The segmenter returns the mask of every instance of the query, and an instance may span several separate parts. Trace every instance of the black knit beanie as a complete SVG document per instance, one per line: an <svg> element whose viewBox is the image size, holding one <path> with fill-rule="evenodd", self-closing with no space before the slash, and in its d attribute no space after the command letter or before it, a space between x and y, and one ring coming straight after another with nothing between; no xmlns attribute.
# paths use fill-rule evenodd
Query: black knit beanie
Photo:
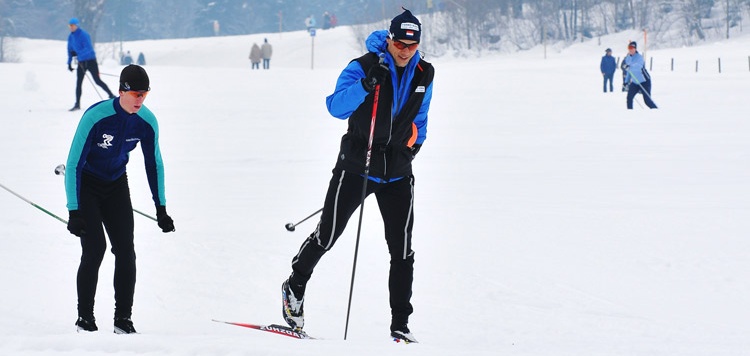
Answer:
<svg viewBox="0 0 750 356"><path fill-rule="evenodd" d="M122 71L120 77L120 91L150 91L150 83L149 78L145 70L140 66L131 64L125 67Z"/></svg>

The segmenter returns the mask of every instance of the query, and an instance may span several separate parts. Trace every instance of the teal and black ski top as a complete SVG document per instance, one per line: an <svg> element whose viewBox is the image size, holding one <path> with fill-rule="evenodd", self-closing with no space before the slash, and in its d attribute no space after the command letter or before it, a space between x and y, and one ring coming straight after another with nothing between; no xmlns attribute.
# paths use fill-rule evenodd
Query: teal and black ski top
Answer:
<svg viewBox="0 0 750 356"><path fill-rule="evenodd" d="M136 114L129 114L120 105L118 97L97 103L87 109L80 121L73 140L66 165L65 184L68 210L78 210L81 179L83 172L105 181L113 181L125 174L130 152L140 143L143 153L147 178L156 206L166 206L164 188L164 170L159 145L159 132L157 120L153 114L144 104Z"/></svg>

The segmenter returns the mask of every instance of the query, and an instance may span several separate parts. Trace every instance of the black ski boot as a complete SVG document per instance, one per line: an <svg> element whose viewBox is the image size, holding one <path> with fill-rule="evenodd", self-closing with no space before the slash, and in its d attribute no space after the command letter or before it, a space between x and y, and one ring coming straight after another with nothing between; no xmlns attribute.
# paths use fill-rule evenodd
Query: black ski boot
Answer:
<svg viewBox="0 0 750 356"><path fill-rule="evenodd" d="M414 343L419 343L416 339L411 333L406 324L398 326L391 326L391 336L395 342Z"/></svg>
<svg viewBox="0 0 750 356"><path fill-rule="evenodd" d="M304 325L304 312L303 307L304 301L304 297L298 298L291 289L288 280L285 280L282 285L282 313L285 320L290 327L296 330L301 330Z"/></svg>
<svg viewBox="0 0 750 356"><path fill-rule="evenodd" d="M75 324L77 327L77 332L86 331L91 332L99 330L95 322L95 318L94 317L86 318L82 317L78 317L78 318Z"/></svg>
<svg viewBox="0 0 750 356"><path fill-rule="evenodd" d="M130 318L126 318L116 317L114 320L114 334L132 334L137 333Z"/></svg>

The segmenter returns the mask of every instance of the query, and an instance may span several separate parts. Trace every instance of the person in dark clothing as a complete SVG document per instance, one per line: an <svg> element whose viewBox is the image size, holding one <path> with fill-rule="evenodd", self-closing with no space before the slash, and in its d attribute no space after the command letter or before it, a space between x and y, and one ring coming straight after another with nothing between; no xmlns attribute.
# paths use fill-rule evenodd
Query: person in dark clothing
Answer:
<svg viewBox="0 0 750 356"><path fill-rule="evenodd" d="M69 212L68 231L80 238L82 253L77 276L78 316L76 323L79 331L97 331L94 314L94 301L98 279L98 272L106 250L105 230L110 241L115 259L114 282L115 295L114 333L127 334L136 332L131 319L134 291L136 279L136 257L134 249L134 220L126 169L130 153L140 142L144 157L147 178L156 208L157 223L164 233L175 231L174 222L167 213L164 189L164 169L159 146L159 135L158 124L154 115L143 103L150 89L149 77L141 66L129 65L121 71L119 97L99 102L87 109L80 121L71 146L66 165L65 178L67 205Z"/></svg>
<svg viewBox="0 0 750 356"><path fill-rule="evenodd" d="M68 37L67 47L68 55L67 63L69 71L73 72L72 61L72 57L77 57L77 69L76 100L74 106L68 111L73 111L80 110L80 100L82 92L82 83L87 69L91 74L96 84L100 86L108 95L109 99L114 98L113 94L108 87L100 78L96 56L89 34L79 27L80 21L76 18L70 18L69 25L70 33Z"/></svg>
<svg viewBox="0 0 750 356"><path fill-rule="evenodd" d="M624 58L622 67L626 72L625 82L628 84L628 92L626 102L627 109L633 109L633 100L636 94L641 93L643 96L644 102L649 108L654 109L658 108L651 98L651 78L645 67L645 62L641 54L637 52L637 46L636 42L630 42L628 48L629 54Z"/></svg>
<svg viewBox="0 0 750 356"><path fill-rule="evenodd" d="M433 66L420 58L418 49L422 27L418 19L407 10L393 19L389 31L375 31L366 40L368 53L350 62L339 76L334 93L325 99L330 115L340 119L348 119L348 130L341 140L340 150L325 199L321 217L316 229L305 241L292 261L292 273L282 285L283 312L288 325L299 330L304 326L303 304L306 285L321 257L330 250L341 235L349 219L361 203L363 187L366 183L366 195L375 194L385 228L385 237L390 255L389 287L391 314L391 337L409 342L417 342L406 325L413 310L411 302L414 258L412 247L412 230L414 222L414 194L415 178L412 172L412 162L426 138L427 116L432 96ZM371 136L371 158L367 153ZM375 115L373 134L369 133ZM370 161L369 171L365 161Z"/></svg>
<svg viewBox="0 0 750 356"><path fill-rule="evenodd" d="M609 81L609 91L612 92L613 90L613 78L617 67L616 62L612 55L612 51L610 48L606 48L605 55L601 58L600 69L604 79L603 90L606 94L607 90L607 84Z"/></svg>

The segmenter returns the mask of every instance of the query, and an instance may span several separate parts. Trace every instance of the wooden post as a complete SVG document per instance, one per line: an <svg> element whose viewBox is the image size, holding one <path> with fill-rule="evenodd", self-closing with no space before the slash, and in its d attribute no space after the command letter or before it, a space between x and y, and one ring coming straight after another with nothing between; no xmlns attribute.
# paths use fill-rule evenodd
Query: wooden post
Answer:
<svg viewBox="0 0 750 356"><path fill-rule="evenodd" d="M671 71L674 71L674 58L671 58Z"/></svg>
<svg viewBox="0 0 750 356"><path fill-rule="evenodd" d="M698 60L696 60L696 64L695 68L696 74L698 71Z"/></svg>
<svg viewBox="0 0 750 356"><path fill-rule="evenodd" d="M649 60L650 62L649 67L649 71L650 71L654 70L652 69L653 65L653 57L650 57Z"/></svg>
<svg viewBox="0 0 750 356"><path fill-rule="evenodd" d="M718 61L718 72L721 73L721 59L719 56Z"/></svg>

